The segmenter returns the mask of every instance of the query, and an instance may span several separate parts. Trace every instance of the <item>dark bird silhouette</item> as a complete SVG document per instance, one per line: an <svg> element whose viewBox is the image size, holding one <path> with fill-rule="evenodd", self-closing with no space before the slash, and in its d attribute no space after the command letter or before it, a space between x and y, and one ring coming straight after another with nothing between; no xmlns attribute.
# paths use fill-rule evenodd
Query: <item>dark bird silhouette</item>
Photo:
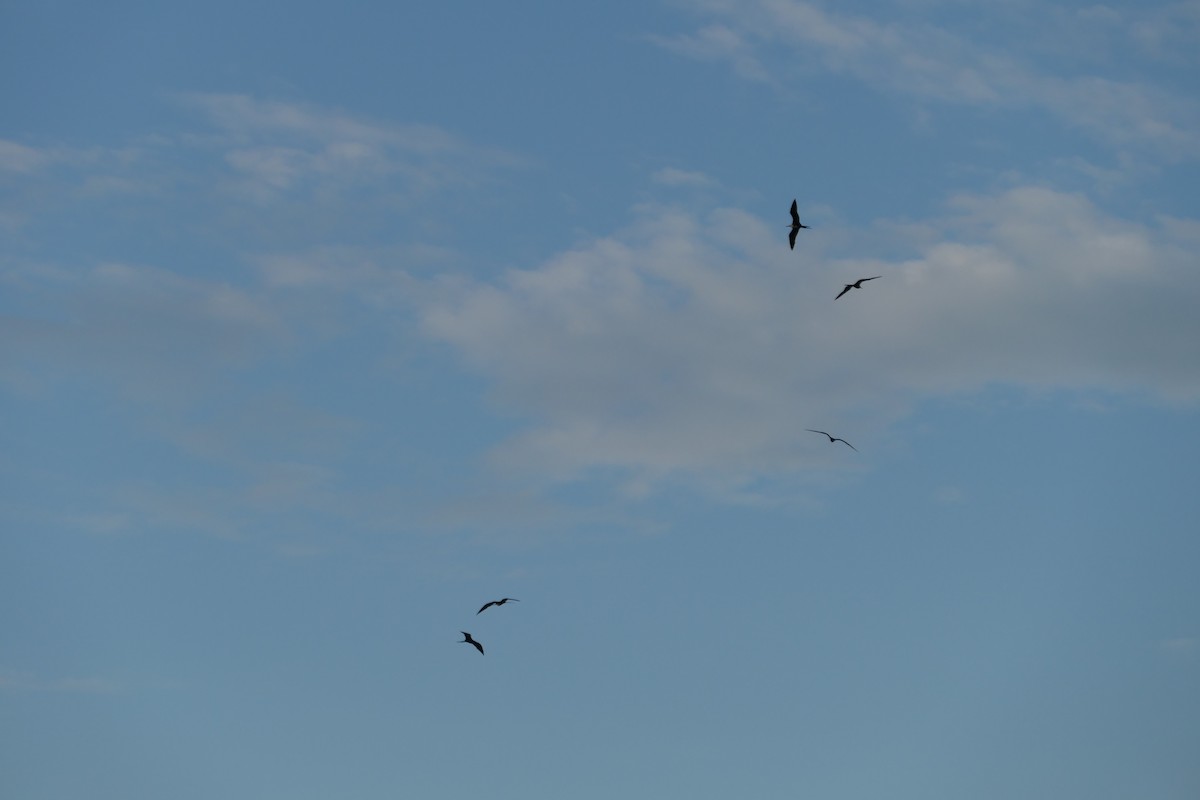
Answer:
<svg viewBox="0 0 1200 800"><path fill-rule="evenodd" d="M790 208L790 212L792 220L791 224L791 228L789 236L789 244L791 249L794 249L796 238L799 230L803 228L807 229L809 227L800 223L796 199L794 199Z"/></svg>
<svg viewBox="0 0 1200 800"><path fill-rule="evenodd" d="M477 615L491 606L500 606L509 601L519 602L518 599L506 597L499 600L486 603L477 611Z"/></svg>
<svg viewBox="0 0 1200 800"><path fill-rule="evenodd" d="M876 279L882 276L873 276L875 277L861 278L853 283L845 285L843 290L835 297L835 300L839 298L853 288L862 288L862 284L863 282Z"/></svg>
<svg viewBox="0 0 1200 800"><path fill-rule="evenodd" d="M469 633L464 631L460 631L466 637L459 643L468 643L474 646L480 653L482 656L484 653L484 649L482 645L471 637Z"/></svg>
<svg viewBox="0 0 1200 800"><path fill-rule="evenodd" d="M839 437L835 437L828 433L827 432L813 429L805 429L811 432L822 434L828 437L831 443L840 441L848 446L852 449L858 452L856 448L847 441Z"/></svg>

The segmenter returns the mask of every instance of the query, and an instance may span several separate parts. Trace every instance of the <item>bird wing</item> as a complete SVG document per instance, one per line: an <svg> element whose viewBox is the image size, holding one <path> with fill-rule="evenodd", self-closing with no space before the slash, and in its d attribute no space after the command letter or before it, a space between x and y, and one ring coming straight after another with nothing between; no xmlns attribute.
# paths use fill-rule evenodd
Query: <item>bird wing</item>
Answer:
<svg viewBox="0 0 1200 800"><path fill-rule="evenodd" d="M835 300L838 299L852 288L852 285L848 284L843 289L835 298Z"/></svg>
<svg viewBox="0 0 1200 800"><path fill-rule="evenodd" d="M800 227L796 226L791 229L789 236L789 244L790 248L794 250L794 247L798 232L799 228Z"/></svg>
<svg viewBox="0 0 1200 800"><path fill-rule="evenodd" d="M472 640L470 643L474 645L474 646L481 654L481 655L485 654L484 650L482 645L476 641Z"/></svg>
<svg viewBox="0 0 1200 800"><path fill-rule="evenodd" d="M477 615L491 606L497 604L496 601L491 601L486 603L477 611Z"/></svg>
<svg viewBox="0 0 1200 800"><path fill-rule="evenodd" d="M879 278L882 276L875 276L867 278L863 278L859 280L859 283Z"/></svg>
<svg viewBox="0 0 1200 800"><path fill-rule="evenodd" d="M844 443L852 449L858 452L856 448L847 441L843 439L835 437L832 441L840 441Z"/></svg>
<svg viewBox="0 0 1200 800"><path fill-rule="evenodd" d="M829 437L832 441L832 437L829 433L814 429L805 429L811 432L815 432Z"/></svg>
<svg viewBox="0 0 1200 800"><path fill-rule="evenodd" d="M798 213L797 201L794 199L791 205L790 209L790 213L792 220L794 226L800 226L800 221Z"/></svg>

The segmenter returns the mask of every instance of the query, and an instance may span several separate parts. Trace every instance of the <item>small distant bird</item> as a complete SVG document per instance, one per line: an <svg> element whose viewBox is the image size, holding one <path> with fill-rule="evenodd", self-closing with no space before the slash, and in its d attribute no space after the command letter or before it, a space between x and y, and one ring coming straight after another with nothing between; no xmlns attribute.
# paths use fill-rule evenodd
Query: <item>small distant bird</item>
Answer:
<svg viewBox="0 0 1200 800"><path fill-rule="evenodd" d="M500 606L509 601L519 602L518 599L506 597L499 600L486 603L477 611L477 615L491 606Z"/></svg>
<svg viewBox="0 0 1200 800"><path fill-rule="evenodd" d="M862 288L862 284L863 282L876 279L882 276L873 276L875 277L861 278L853 283L845 285L843 290L835 297L835 300L839 298L853 288Z"/></svg>
<svg viewBox="0 0 1200 800"><path fill-rule="evenodd" d="M479 652L482 656L485 653L482 645L471 637L469 633L464 631L460 631L466 637L459 643L467 643L473 645Z"/></svg>
<svg viewBox="0 0 1200 800"><path fill-rule="evenodd" d="M856 448L847 441L839 437L835 437L828 433L827 432L813 429L805 429L811 432L822 434L828 437L831 443L841 441L852 449L858 452Z"/></svg>
<svg viewBox="0 0 1200 800"><path fill-rule="evenodd" d="M799 230L803 228L806 229L810 227L800 223L796 199L794 199L790 208L790 212L792 220L791 224L791 228L789 236L789 244L791 249L794 249L796 238Z"/></svg>

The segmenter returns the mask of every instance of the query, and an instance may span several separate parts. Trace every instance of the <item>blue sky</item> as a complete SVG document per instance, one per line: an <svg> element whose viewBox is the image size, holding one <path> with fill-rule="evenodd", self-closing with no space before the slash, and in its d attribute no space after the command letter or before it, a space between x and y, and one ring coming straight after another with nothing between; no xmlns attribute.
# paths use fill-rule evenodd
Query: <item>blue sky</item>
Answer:
<svg viewBox="0 0 1200 800"><path fill-rule="evenodd" d="M0 17L0 593L0 787L9 798L613 798L1193 798L1200 794L1200 536L1200 92L1200 4L773 0L606 3L272 3L242 0L207 4L15 2ZM795 197L808 229L787 249L788 206ZM480 604L506 595L521 601L475 615ZM464 629L484 643L486 657L457 641ZM834 301L845 282L883 276ZM806 431L843 435L858 452Z"/></svg>

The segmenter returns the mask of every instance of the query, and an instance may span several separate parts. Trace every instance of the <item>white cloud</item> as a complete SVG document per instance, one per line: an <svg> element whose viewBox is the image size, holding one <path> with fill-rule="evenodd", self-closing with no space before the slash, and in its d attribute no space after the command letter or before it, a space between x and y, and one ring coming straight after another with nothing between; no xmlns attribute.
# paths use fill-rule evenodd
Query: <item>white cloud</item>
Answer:
<svg viewBox="0 0 1200 800"><path fill-rule="evenodd" d="M532 423L496 453L503 462L569 478L594 468L616 468L644 475L780 473L825 463L865 463L822 446L805 428L833 429L870 454L872 439L920 398L981 389L998 382L1037 389L1100 390L1191 404L1200 398L1200 276L1194 271L1193 241L1169 221L1154 227L1122 222L1102 213L1083 197L1027 185L993 196L964 195L953 200L947 217L926 222L928 242L908 258L817 257L822 239L789 253L782 232L743 213L721 208L701 220L674 209L644 207L634 227L525 270L512 270L494 284L465 282L424 310L423 327L430 337L452 344L470 366L494 380L494 400ZM835 301L842 284L870 274L884 277Z"/></svg>
<svg viewBox="0 0 1200 800"><path fill-rule="evenodd" d="M1113 145L1143 145L1171 158L1200 156L1200 107L1191 96L1180 96L1147 84L1109 79L1099 75L1056 75L1012 55L1011 51L956 34L935 24L899 20L883 22L863 16L826 10L818 4L799 0L755 0L737 3L697 0L687 4L715 22L706 23L697 33L652 39L662 46L692 58L729 61L740 75L757 78L791 75L806 79L804 70L795 69L794 62L856 77L867 84L921 100L1004 108L1036 108ZM1175 30L1161 19L1191 18L1191 13L1154 17L1143 37L1166 36L1162 31ZM1079 24L1077 19L1054 16L1066 34Z"/></svg>

